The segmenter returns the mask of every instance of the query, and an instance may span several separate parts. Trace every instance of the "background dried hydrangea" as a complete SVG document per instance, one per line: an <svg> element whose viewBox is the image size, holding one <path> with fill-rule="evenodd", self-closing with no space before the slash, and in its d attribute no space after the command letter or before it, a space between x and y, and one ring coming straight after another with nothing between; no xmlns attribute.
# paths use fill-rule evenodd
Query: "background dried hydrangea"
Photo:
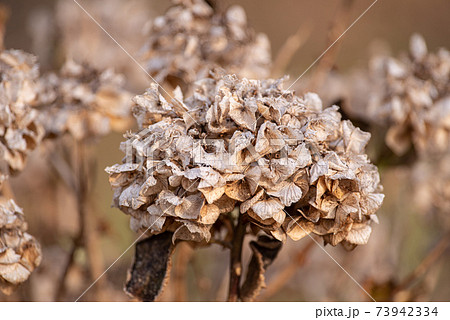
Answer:
<svg viewBox="0 0 450 320"><path fill-rule="evenodd" d="M223 13L216 13L204 0L175 0L173 6L169 8L165 15L155 18L149 34L149 38L145 46L141 49L145 68L159 82L173 85L188 85L193 81L207 77L210 71L217 67L222 67L229 73L235 73L242 77L263 78L269 75L271 61L270 44L265 34L257 33L248 26L245 10L236 5L230 7Z"/></svg>
<svg viewBox="0 0 450 320"><path fill-rule="evenodd" d="M27 156L37 145L40 141L43 135L43 131L37 120L38 115L36 110L31 107L36 98L37 92L36 81L39 75L39 72L35 57L31 55L18 50L6 50L0 52L0 73L1 77L0 92L0 174L6 175L20 171L24 168Z"/></svg>
<svg viewBox="0 0 450 320"><path fill-rule="evenodd" d="M381 123L389 126L386 138L386 143L396 154L401 155L405 153L413 146L418 155L442 153L450 149L450 52L443 48L434 53L428 52L424 39L418 35L412 35L410 43L410 52L397 59L390 57L377 57L371 63L373 78L380 90L374 90L368 108L371 115Z"/></svg>
<svg viewBox="0 0 450 320"><path fill-rule="evenodd" d="M342 121L336 106L322 110L322 102L316 94L308 93L303 98L282 90L282 80L239 80L234 75L221 78L200 80L196 83L194 95L183 100L181 92L176 90L176 98L184 103L168 103L158 92L155 84L144 95L135 97L136 106L134 112L141 129L138 133L128 135L121 148L127 155L125 163L107 168L114 191L114 204L132 217L131 225L134 230L150 230L153 234L167 230L174 231L174 239L209 241L211 228L221 215L239 208L240 212L249 216L255 229L260 229L283 241L287 235L296 241L311 233L322 235L326 243L336 245L341 242L347 247L366 243L371 233L370 221L376 220L375 214L383 199L377 168L370 163L363 151L370 135L356 128L348 121Z"/></svg>
<svg viewBox="0 0 450 320"><path fill-rule="evenodd" d="M110 69L100 71L85 64L79 64L69 59L62 68L59 74L51 73L42 77L39 81L39 94L36 106L40 112L40 119L44 126L48 136L60 136L67 132L77 140L102 137L112 130L123 131L128 128L131 108L131 94L123 88L124 78L120 75L116 74Z"/></svg>
<svg viewBox="0 0 450 320"><path fill-rule="evenodd" d="M48 28L55 28L60 38L60 43L64 56L81 61L88 61L90 65L100 69L107 69L113 67L118 72L127 74L127 88L144 88L148 82L147 76L143 73L141 69L136 67L125 52L73 1L58 0L56 4L55 13L50 13L46 20L56 19L55 25ZM90 0L80 3L84 9L115 39L132 55L139 51L145 39L145 30L153 17L153 2L145 0L108 0L107 6L103 0Z"/></svg>
<svg viewBox="0 0 450 320"><path fill-rule="evenodd" d="M41 251L40 246L34 237L26 232L27 227L22 210L13 200L2 200L0 204L0 291L6 294L10 294L15 287L27 280L32 272L41 263Z"/></svg>

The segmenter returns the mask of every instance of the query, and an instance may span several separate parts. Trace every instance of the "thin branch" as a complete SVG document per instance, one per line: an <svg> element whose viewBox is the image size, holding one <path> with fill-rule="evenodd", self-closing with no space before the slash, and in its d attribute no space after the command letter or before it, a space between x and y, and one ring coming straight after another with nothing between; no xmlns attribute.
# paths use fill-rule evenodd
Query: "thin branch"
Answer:
<svg viewBox="0 0 450 320"><path fill-rule="evenodd" d="M96 221L89 212L89 194L90 188L89 183L91 179L90 156L86 146L84 142L75 142L75 148L70 152L67 150L61 150L62 153L67 152L70 158L74 158L75 163L71 164L62 156L57 152L50 158L53 166L61 179L71 190L77 201L78 223L78 230L77 234L72 241L72 247L66 262L65 268L58 283L55 295L55 301L59 301L63 299L66 290L65 285L68 274L75 262L74 255L77 249L81 248L85 248L88 258L88 272L90 280L96 279L103 271L103 260L98 237L96 233ZM102 296L103 292L103 280L96 289L94 293L96 300L104 300Z"/></svg>
<svg viewBox="0 0 450 320"><path fill-rule="evenodd" d="M310 240L307 244L300 249L285 267L282 271L278 273L276 278L268 284L267 288L261 295L258 299L260 301L267 301L283 288L293 277L299 269L301 267L306 263L307 257L311 251L315 246L315 241Z"/></svg>
<svg viewBox="0 0 450 320"><path fill-rule="evenodd" d="M325 56L320 60L309 84L308 89L312 91L316 91L323 83L327 75L332 68L335 63L342 44L342 40L333 46ZM333 43L342 33L346 25L350 18L351 9L354 3L354 0L342 0L334 19L329 33L328 40L328 44Z"/></svg>
<svg viewBox="0 0 450 320"><path fill-rule="evenodd" d="M8 199L12 199L15 200L15 197L14 192L11 186L10 180L8 179L2 182L2 187L0 193L0 194Z"/></svg>
<svg viewBox="0 0 450 320"><path fill-rule="evenodd" d="M91 157L84 142L77 142L77 170L78 186L77 191L78 209L80 221L80 226L81 230L80 234L83 239L82 244L86 251L88 258L88 269L91 282L98 278L102 273L104 269L102 254L98 237L96 230L96 220L89 208L90 183L92 175ZM94 296L96 301L100 301L105 300L103 296L104 294L105 278L99 280L97 286L94 290Z"/></svg>
<svg viewBox="0 0 450 320"><path fill-rule="evenodd" d="M0 4L0 50L4 50L4 38L5 34L6 26L7 21L10 15L10 11L8 7L6 5L2 4Z"/></svg>
<svg viewBox="0 0 450 320"><path fill-rule="evenodd" d="M63 298L66 292L65 283L65 281L72 266L74 262L74 258L75 254L76 251L79 246L75 240L72 244L72 248L69 254L65 265L64 270L59 280L58 281L57 289L55 293L54 301L61 301Z"/></svg>
<svg viewBox="0 0 450 320"><path fill-rule="evenodd" d="M312 29L311 25L307 24L299 27L295 34L291 35L285 42L278 52L273 64L271 73L273 77L277 77L286 73L287 68L296 52L300 49L310 36Z"/></svg>
<svg viewBox="0 0 450 320"><path fill-rule="evenodd" d="M411 274L410 274L395 288L395 292L398 292L407 288L411 286L415 281L426 273L432 265L436 263L436 262L444 253L448 247L450 243L450 233L446 233L430 252L414 270Z"/></svg>
<svg viewBox="0 0 450 320"><path fill-rule="evenodd" d="M187 268L191 259L193 254L193 250L191 246L187 243L181 242L178 246L177 258L175 262L172 279L174 291L174 301L179 302L183 302L187 301Z"/></svg>
<svg viewBox="0 0 450 320"><path fill-rule="evenodd" d="M239 301L240 297L240 281L242 273L242 248L246 230L247 223L245 215L239 214L238 222L235 228L232 243L232 248L230 254L230 276L228 297L228 301L233 302Z"/></svg>

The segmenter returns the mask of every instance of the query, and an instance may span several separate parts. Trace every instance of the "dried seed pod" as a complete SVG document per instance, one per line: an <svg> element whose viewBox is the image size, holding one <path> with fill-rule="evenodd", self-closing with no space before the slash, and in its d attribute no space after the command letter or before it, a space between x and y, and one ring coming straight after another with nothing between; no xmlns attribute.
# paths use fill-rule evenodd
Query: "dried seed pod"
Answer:
<svg viewBox="0 0 450 320"><path fill-rule="evenodd" d="M407 152L412 146L419 155L439 154L450 149L450 52L444 48L435 53L429 53L423 37L414 34L411 38L409 55L405 55L398 59L387 57L380 57L372 60L372 71L374 80L381 89L375 91L371 99L369 107L370 114L382 124L387 124L389 128L386 138L386 143L396 154L401 155Z"/></svg>
<svg viewBox="0 0 450 320"><path fill-rule="evenodd" d="M370 222L376 219L375 213L381 205L383 198L377 168L370 163L364 149L371 135L353 126L350 121L342 121L336 105L323 110L321 99L312 92L300 97L282 89L283 80L240 80L235 75L197 81L193 86L194 94L184 100L180 91L176 90L178 102L171 103L158 93L158 88L155 84L143 95L136 97L134 113L141 129L138 133L130 133L120 147L126 155L123 163L107 168L114 191L114 204L130 216L133 230L148 230L155 234L167 231L174 232L173 239L208 242L220 215L239 207L240 214L247 214L255 226L282 241L287 235L296 241L310 233L321 235L327 243L334 245L342 242L347 247L366 243L371 233Z"/></svg>
<svg viewBox="0 0 450 320"><path fill-rule="evenodd" d="M0 72L1 76L0 93L0 152L1 156L0 165L0 175L14 174L24 168L27 156L37 145L40 141L43 135L42 127L37 123L37 111L29 106L34 102L37 92L36 80L39 74L38 66L35 57L31 55L18 50L6 50L0 52Z"/></svg>
<svg viewBox="0 0 450 320"><path fill-rule="evenodd" d="M100 71L86 65L76 63L72 60L68 60L62 68L59 74L52 73L42 77L39 81L39 93L37 105L40 111L40 119L44 126L48 136L59 136L69 132L76 140L83 140L100 137L109 133L111 129L122 131L127 127L131 109L131 94L123 89L124 79L110 70Z"/></svg>
<svg viewBox="0 0 450 320"><path fill-rule="evenodd" d="M27 227L22 210L13 200L3 201L0 204L0 291L6 294L11 294L15 287L27 280L32 272L41 263L41 251L40 246L36 239L26 232Z"/></svg>
<svg viewBox="0 0 450 320"><path fill-rule="evenodd" d="M156 18L149 33L149 40L142 49L142 54L146 69L158 82L184 86L190 85L193 81L207 77L212 69L221 67L230 73L235 73L242 77L259 78L266 78L269 74L271 62L270 45L266 34L256 34L248 25L245 12L239 5L231 6L225 13L215 13L211 7L203 0L175 0L173 6L169 8L165 15Z"/></svg>

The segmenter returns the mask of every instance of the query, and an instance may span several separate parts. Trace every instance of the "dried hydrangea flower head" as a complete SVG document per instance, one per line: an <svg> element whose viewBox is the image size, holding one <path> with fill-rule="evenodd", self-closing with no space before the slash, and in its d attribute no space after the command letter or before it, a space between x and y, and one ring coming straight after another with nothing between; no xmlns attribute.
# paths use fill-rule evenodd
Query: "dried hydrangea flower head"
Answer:
<svg viewBox="0 0 450 320"><path fill-rule="evenodd" d="M350 121L342 121L336 105L323 110L321 99L312 92L300 97L282 89L283 80L239 80L235 75L198 80L194 85L194 94L184 100L180 90L175 90L175 96L180 103L170 103L159 94L157 86L153 85L144 95L135 97L136 106L134 112L141 129L138 133L130 133L120 148L127 154L123 163L107 168L114 191L114 204L131 217L131 227L135 230L149 230L153 235L168 230L174 232L173 239L207 241L216 236L221 216L233 211L249 217L255 231L261 230L284 242L286 235L297 241L311 233L321 235L327 243L334 245L341 243L348 247L366 243L371 233L370 223L377 220L375 213L381 205L383 197L377 168L370 163L364 149L371 135L353 126Z"/></svg>
<svg viewBox="0 0 450 320"><path fill-rule="evenodd" d="M142 87L143 83L147 84L148 80L141 70L131 63L129 58L116 43L112 41L106 33L93 22L91 18L73 1L58 0L55 7L56 28L60 34L61 45L65 56L75 58L81 61L87 61L93 66L100 69L106 69L113 66L116 71L127 75L127 84ZM107 6L103 0L91 0L82 3L83 8L93 17L129 52L137 52L145 39L143 29L152 16L152 1L142 0L108 0Z"/></svg>
<svg viewBox="0 0 450 320"><path fill-rule="evenodd" d="M10 294L16 286L27 280L32 272L41 263L41 251L40 246L36 239L26 232L27 228L23 213L21 208L17 206L13 200L5 201L1 199L0 206L0 291L6 294Z"/></svg>
<svg viewBox="0 0 450 320"><path fill-rule="evenodd" d="M128 125L131 109L131 94L123 88L124 78L110 70L100 71L86 65L77 63L69 59L62 68L59 74L52 73L42 77L39 82L40 88L37 106L40 111L40 118L49 136L58 136L68 133L78 140L84 140L104 136L114 129L122 132Z"/></svg>
<svg viewBox="0 0 450 320"><path fill-rule="evenodd" d="M405 153L413 146L419 155L444 152L450 149L450 52L444 48L435 53L429 53L424 39L418 35L413 35L410 42L410 53L399 59L384 57L376 59L372 62L373 77L382 83L382 89L373 96L369 108L372 114L381 122L390 125L386 138L386 143L396 154L401 155Z"/></svg>
<svg viewBox="0 0 450 320"><path fill-rule="evenodd" d="M1 77L0 92L0 174L6 175L20 171L24 168L27 156L37 145L40 141L43 135L43 131L41 127L37 122L37 111L30 106L36 98L36 80L39 75L39 72L35 57L31 55L18 50L6 50L0 52L0 73Z"/></svg>
<svg viewBox="0 0 450 320"><path fill-rule="evenodd" d="M270 45L266 34L256 34L248 25L245 12L239 5L231 6L225 13L215 13L211 7L203 0L175 0L173 6L169 8L165 15L156 18L149 33L149 40L142 49L146 69L158 82L170 84L174 87L178 85L185 85L208 76L209 71L217 67L224 68L227 72L237 74L242 77L255 78L266 78L269 74L271 62Z"/></svg>

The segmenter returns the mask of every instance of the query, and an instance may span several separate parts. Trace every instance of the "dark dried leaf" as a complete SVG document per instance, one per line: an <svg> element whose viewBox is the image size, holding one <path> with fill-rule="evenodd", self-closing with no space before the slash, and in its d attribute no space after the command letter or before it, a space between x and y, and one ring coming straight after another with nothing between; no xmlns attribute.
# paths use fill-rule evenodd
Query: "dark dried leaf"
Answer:
<svg viewBox="0 0 450 320"><path fill-rule="evenodd" d="M252 301L259 293L261 289L265 284L265 279L264 274L266 270L272 263L275 259L282 246L282 242L266 236L260 236L257 241L252 241L250 244L253 254L248 269L245 281L241 289L241 297L242 301Z"/></svg>
<svg viewBox="0 0 450 320"><path fill-rule="evenodd" d="M131 296L139 299L143 301L154 301L162 290L165 280L169 275L171 255L175 246L172 243L172 232L164 232L164 233L150 237L137 243L136 245L135 260L129 273L125 288L125 292Z"/></svg>

